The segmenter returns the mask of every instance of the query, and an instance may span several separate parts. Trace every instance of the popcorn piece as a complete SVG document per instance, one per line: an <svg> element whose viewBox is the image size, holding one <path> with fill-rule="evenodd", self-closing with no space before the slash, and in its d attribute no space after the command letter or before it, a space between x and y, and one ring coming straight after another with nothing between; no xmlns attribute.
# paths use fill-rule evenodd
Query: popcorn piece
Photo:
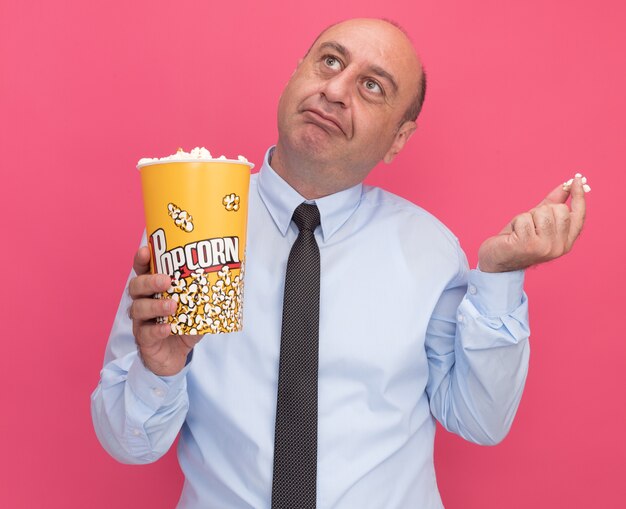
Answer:
<svg viewBox="0 0 626 509"><path fill-rule="evenodd" d="M174 161L229 161L249 164L247 159L244 156L238 155L236 160L228 159L226 156L222 155L218 158L214 158L211 154L209 150L204 147L195 147L189 152L185 152L180 146L176 153L165 157L158 158L141 158L138 163L138 166L159 162Z"/></svg>
<svg viewBox="0 0 626 509"><path fill-rule="evenodd" d="M168 209L168 213L172 218L177 226L184 231L189 233L194 230L193 220L192 216L186 211L181 209L176 205L170 202L167 207Z"/></svg>
<svg viewBox="0 0 626 509"><path fill-rule="evenodd" d="M243 263L239 273L233 277L230 267L225 265L217 273L217 280L214 285L209 282L208 274L201 269L197 269L185 278L181 278L180 272L176 272L171 286L166 293L169 297L178 302L177 315L164 318L160 323L170 323L170 328L173 334L188 334L193 335L209 333L226 333L240 330L242 319L243 281L242 276L244 269ZM158 294L157 298L162 298L162 294Z"/></svg>
<svg viewBox="0 0 626 509"><path fill-rule="evenodd" d="M225 207L227 211L235 211L239 210L240 197L232 192L231 194L224 197L222 202Z"/></svg>
<svg viewBox="0 0 626 509"><path fill-rule="evenodd" d="M577 173L576 173L574 178L568 180L569 181L564 182L562 187L564 191L568 192L571 190L571 186L573 183L575 177L576 178L580 178L583 185L583 190L586 194L587 193L591 191L591 189L589 185L587 185L587 178L582 175L583 174Z"/></svg>
<svg viewBox="0 0 626 509"><path fill-rule="evenodd" d="M138 162L138 166L144 165L147 164L158 161L158 158L141 158Z"/></svg>

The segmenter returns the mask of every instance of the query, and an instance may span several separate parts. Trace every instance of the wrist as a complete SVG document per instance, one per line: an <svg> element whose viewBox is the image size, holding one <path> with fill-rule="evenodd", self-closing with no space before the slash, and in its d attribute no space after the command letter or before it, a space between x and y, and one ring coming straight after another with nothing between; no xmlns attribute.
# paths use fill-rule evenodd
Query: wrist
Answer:
<svg viewBox="0 0 626 509"><path fill-rule="evenodd" d="M170 355L164 359L160 359L156 356L146 354L141 347L138 347L138 356L144 367L156 375L162 377L173 376L179 374L188 363L189 352L185 352L180 355Z"/></svg>

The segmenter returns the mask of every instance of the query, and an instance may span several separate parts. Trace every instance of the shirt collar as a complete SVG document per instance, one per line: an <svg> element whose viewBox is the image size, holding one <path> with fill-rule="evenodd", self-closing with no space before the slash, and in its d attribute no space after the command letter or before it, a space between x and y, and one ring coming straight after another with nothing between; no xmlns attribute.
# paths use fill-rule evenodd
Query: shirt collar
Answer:
<svg viewBox="0 0 626 509"><path fill-rule="evenodd" d="M362 187L361 183L340 192L310 201L306 200L271 168L269 161L274 147L270 147L266 153L263 164L259 172L258 181L259 192L262 199L280 232L284 237L289 228L295 208L303 202L316 203L320 213L322 236L325 243L336 232L341 228L358 207L362 193Z"/></svg>

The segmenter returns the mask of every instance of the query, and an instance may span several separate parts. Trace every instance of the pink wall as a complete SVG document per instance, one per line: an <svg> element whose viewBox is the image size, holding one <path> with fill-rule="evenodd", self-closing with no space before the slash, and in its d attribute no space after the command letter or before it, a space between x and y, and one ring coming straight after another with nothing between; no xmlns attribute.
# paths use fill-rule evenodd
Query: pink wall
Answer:
<svg viewBox="0 0 626 509"><path fill-rule="evenodd" d="M319 28L347 16L385 16L400 21L413 36L429 71L430 89L417 133L393 166L376 169L370 179L428 208L454 229L474 264L479 241L497 231L512 215L537 203L549 189L579 170L588 176L592 187L586 227L574 252L565 259L528 271L527 280L532 315L532 362L526 392L510 436L496 448L476 447L444 432L438 433L436 457L440 487L447 509L623 508L626 498L626 343L620 317L624 318L625 252L623 193L626 182L625 8L622 0L431 1L401 0L385 2L322 0L304 7L298 2L211 2L202 0L111 2L1 0L0 7L0 150L2 154L2 229L6 234L1 253L4 270L2 354L0 358L0 508L174 507L182 480L173 453L153 466L124 467L107 456L95 439L89 414L89 395L95 386L110 325L143 226L137 162L139 156L166 155L179 146L205 145L220 154L244 154L259 165L266 147L276 139L275 115L278 93Z"/></svg>

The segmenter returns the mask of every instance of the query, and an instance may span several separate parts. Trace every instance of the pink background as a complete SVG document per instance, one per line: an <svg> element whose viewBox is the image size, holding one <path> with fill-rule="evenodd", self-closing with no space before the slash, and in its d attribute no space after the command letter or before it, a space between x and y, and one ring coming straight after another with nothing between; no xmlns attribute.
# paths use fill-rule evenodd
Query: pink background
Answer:
<svg viewBox="0 0 626 509"><path fill-rule="evenodd" d="M310 3L242 0L222 3L197 0L114 2L0 0L0 144L2 175L3 348L0 358L0 508L174 507L183 480L172 451L156 464L139 467L119 465L101 449L92 430L88 397L95 387L111 322L143 227L137 159L200 145L230 156L242 153L259 166L266 148L276 140L275 113L280 90L317 32L331 22L354 16L384 16L400 21L413 37L429 72L429 91L417 133L394 164L376 169L369 179L420 204L439 216L459 237L473 265L480 240L497 232L510 217L536 204L552 188L579 170L588 176L593 190L588 200L588 223L573 253L566 258L528 271L526 288L531 300L532 358L526 392L509 438L493 449L472 445L442 431L437 436L436 458L440 488L447 509L624 508L626 503L626 340L624 332L625 241L622 195L626 180L626 68L625 3L621 0L422 0L380 2L327 0Z"/></svg>

